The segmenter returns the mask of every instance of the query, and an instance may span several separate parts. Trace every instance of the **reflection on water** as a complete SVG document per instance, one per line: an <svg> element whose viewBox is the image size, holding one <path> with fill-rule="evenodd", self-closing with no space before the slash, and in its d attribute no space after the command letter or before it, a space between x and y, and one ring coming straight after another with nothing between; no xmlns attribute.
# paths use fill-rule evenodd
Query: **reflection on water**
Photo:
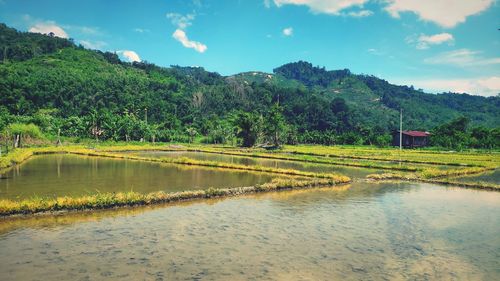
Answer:
<svg viewBox="0 0 500 281"><path fill-rule="evenodd" d="M13 199L37 196L43 197L72 196L78 196L98 192L108 192L133 191L145 193L162 190L167 192L214 187L230 187L249 186L270 181L275 176L268 174L226 170L191 166L173 165L116 159L80 156L64 154L36 156L26 162L11 169L3 174L5 178L0 180L0 199L6 198Z"/></svg>
<svg viewBox="0 0 500 281"><path fill-rule="evenodd" d="M454 181L463 182L484 182L489 183L500 184L500 169L496 169L496 170L474 175L459 177L450 178L450 180Z"/></svg>
<svg viewBox="0 0 500 281"><path fill-rule="evenodd" d="M252 157L239 156L211 153L200 152L180 151L141 151L137 152L128 152L128 154L136 155L144 157L158 157L156 158L169 157L174 158L187 157L193 159L207 161L214 161L245 165L256 165L284 169L292 169L310 172L323 173L337 173L348 176L352 178L364 178L367 174L383 173L384 171L374 169L358 168L335 165L319 164L296 161L291 161L271 159Z"/></svg>
<svg viewBox="0 0 500 281"><path fill-rule="evenodd" d="M102 279L106 277L127 280L148 279L271 280L498 280L500 276L500 193L443 187L429 184L385 183L376 184L354 183L351 187L259 194L221 200L199 201L162 207L151 207L22 219L7 219L0 222L7 225L0 233L0 280Z"/></svg>

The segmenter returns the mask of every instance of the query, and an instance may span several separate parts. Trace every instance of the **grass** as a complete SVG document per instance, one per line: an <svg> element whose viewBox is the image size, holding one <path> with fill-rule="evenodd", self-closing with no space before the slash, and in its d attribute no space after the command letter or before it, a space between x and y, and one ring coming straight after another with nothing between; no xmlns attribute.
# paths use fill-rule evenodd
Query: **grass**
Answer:
<svg viewBox="0 0 500 281"><path fill-rule="evenodd" d="M144 157L100 151L84 148L57 149L53 150L49 148L45 148L43 149L38 149L32 153L35 154L59 153L64 152L78 155L93 156L112 158L132 160L140 161L155 162L182 165L201 166L206 167L219 168L237 170L269 173L316 178L328 178L340 182L350 181L349 177L331 173L318 173L308 172L290 169L283 169L260 166L252 166L228 163L213 161L196 160L184 157L180 158L162 158Z"/></svg>
<svg viewBox="0 0 500 281"><path fill-rule="evenodd" d="M459 187L487 190L496 191L500 191L500 185L492 183L478 181L480 182L462 182L445 179L438 179L436 180L427 180L423 182L426 182L440 184L447 185L451 185Z"/></svg>
<svg viewBox="0 0 500 281"><path fill-rule="evenodd" d="M390 164L383 163L372 161L350 161L347 159L335 160L337 159L330 159L322 157L312 157L309 155L293 155L282 153L274 153L252 152L248 153L235 151L226 151L203 149L188 149L188 151L197 151L201 152L223 154L237 156L261 158L288 161L295 161L321 164L345 166L364 168L381 169L399 170L406 171L416 171L419 169L417 167L408 165Z"/></svg>
<svg viewBox="0 0 500 281"><path fill-rule="evenodd" d="M331 186L342 183L331 179L312 179L306 180L284 179L276 179L269 183L247 187L225 188L211 188L204 190L187 191L168 193L161 191L145 194L134 192L106 193L100 193L79 197L59 197L54 199L37 197L20 201L6 200L0 200L0 216L6 216L20 214L32 214L46 212L97 209L103 209L127 206L144 205L173 202L206 198L234 196L251 193L277 191L291 189L300 189L318 187Z"/></svg>
<svg viewBox="0 0 500 281"><path fill-rule="evenodd" d="M115 145L99 145L93 148L81 146L49 147L21 149L17 149L5 156L0 158L0 169L22 162L33 154L54 153L69 153L92 156L96 156L184 165L190 165L271 173L310 177L333 177L338 175L319 173L313 173L288 169L279 169L268 167L243 165L210 161L197 160L186 158L158 158L142 157L120 153L126 151L149 151L153 150L166 151L193 151L222 154L246 157L264 158L287 161L297 161L330 165L338 165L409 172L411 173L391 173L395 179L397 174L400 179L414 178L419 179L427 179L474 174L483 172L497 168L500 162L500 156L497 152L487 153L459 153L453 154L435 151L404 150L401 152L397 149L376 149L368 147L330 146L286 146L284 150L271 153L257 149L242 149L231 147L187 144L183 145L146 144L134 145L120 143ZM437 165L452 167L452 169L443 169ZM400 159L404 160L408 164L401 164ZM421 160L425 158L433 160Z"/></svg>
<svg viewBox="0 0 500 281"><path fill-rule="evenodd" d="M385 148L342 146L320 146L299 145L295 146L285 146L283 151L289 153L338 158L345 158L365 160L388 161L394 161L408 163L413 163L437 165L470 166L483 166L492 164L497 165L500 161L500 154L497 152L457 152L435 151L423 150L406 150L401 151L396 148Z"/></svg>
<svg viewBox="0 0 500 281"><path fill-rule="evenodd" d="M183 147L160 147L156 146L144 147L123 147L101 148L106 150L119 151L149 150L170 151L191 151L247 157L263 158L288 161L296 161L332 165L350 166L354 167L391 170L419 173L423 178L441 177L451 175L463 175L482 172L494 169L500 164L500 154L496 152L480 153L456 153L422 150L407 150L399 151L399 149L387 148L376 149L369 147L335 146L333 147L305 145L293 146L285 146L284 150L271 153L258 149L242 149L212 146L191 145ZM443 169L445 167L453 169Z"/></svg>
<svg viewBox="0 0 500 281"><path fill-rule="evenodd" d="M350 180L349 178L341 175L329 173L315 173L289 169L281 169L269 167L257 166L251 166L213 161L209 161L197 160L184 157L182 158L155 158L113 153L86 148L79 146L69 146L67 147L54 147L32 148L27 148L17 149L1 159L3 164L0 168L5 168L22 162L33 155L60 153L67 153L79 155L93 156L141 161L166 163L171 164L210 167L236 170L260 172L316 178L328 178L336 180L340 182Z"/></svg>
<svg viewBox="0 0 500 281"><path fill-rule="evenodd" d="M158 150L165 151L194 151L290 161L298 161L331 165L338 165L385 169L393 171L382 174L367 175L368 180L397 180L418 181L500 191L499 185L492 183L478 182L462 183L448 178L479 173L498 168L500 161L498 152L484 153L452 153L433 151L405 150L401 152L396 149L377 149L362 147L287 146L281 151L270 152L259 149L243 149L231 147L199 145L180 145L150 144L132 145L128 144L102 145L92 147L80 146L44 147L15 149L0 158L0 169L21 163L33 155L56 153L69 153L78 155L93 156L191 166L198 166L245 171L270 173L309 178L307 180L287 179L256 186L224 189L210 188L206 190L188 191L173 193L158 192L146 194L132 192L114 193L101 193L80 197L62 197L54 199L34 198L20 201L0 200L0 215L27 214L50 211L96 209L187 200L199 198L222 197L247 193L330 185L348 183L351 179L345 176L331 173L317 173L252 165L243 165L223 162L198 160L187 158L156 158L135 156L121 153L125 151ZM453 167L450 169L442 169L439 165ZM402 166L399 161L407 163Z"/></svg>
<svg viewBox="0 0 500 281"><path fill-rule="evenodd" d="M14 165L22 163L33 155L33 150L31 149L15 149L10 152L6 155L0 157L0 169L4 169Z"/></svg>
<svg viewBox="0 0 500 281"><path fill-rule="evenodd" d="M366 176L370 180L380 181L389 180L396 180L417 181L429 183L441 184L446 185L451 185L460 187L479 189L495 191L500 191L500 185L494 183L481 181L475 182L462 182L447 178L431 177L422 177L416 174L394 173L386 173L382 174L373 174ZM469 172L472 173L472 171Z"/></svg>

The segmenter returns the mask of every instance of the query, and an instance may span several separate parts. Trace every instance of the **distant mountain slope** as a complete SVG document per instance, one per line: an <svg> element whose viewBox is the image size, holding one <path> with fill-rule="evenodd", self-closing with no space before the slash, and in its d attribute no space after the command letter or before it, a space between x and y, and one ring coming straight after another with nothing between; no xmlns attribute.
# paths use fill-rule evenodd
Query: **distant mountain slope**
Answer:
<svg viewBox="0 0 500 281"><path fill-rule="evenodd" d="M462 115L468 116L474 125L493 127L500 125L500 97L488 98L463 94L427 94L405 86L396 86L376 77L352 74L348 69L330 71L302 62L290 63L274 69L274 73L247 72L225 77L217 73L205 71L202 67L160 67L147 62L127 63L120 61L115 53L88 50L76 45L70 40L38 34L19 32L0 23L0 50L5 54L0 61L0 115L8 113L13 116L33 116L41 109L56 109L56 118L61 118L62 122L68 117L94 115L99 117L103 123L110 122L121 116L147 117L147 121L161 128L183 131L188 127L195 127L200 134L207 134L225 120L230 120L240 112L252 112L264 116L274 104L279 103L282 108L285 119L297 135L306 135L315 132L337 135L349 133L360 134L366 137L384 134L398 128L399 109L403 107L405 128L427 130ZM317 133L311 136L313 142Z"/></svg>
<svg viewBox="0 0 500 281"><path fill-rule="evenodd" d="M40 34L19 32L17 30L8 27L4 24L0 22L0 61L10 60L19 61L30 59L36 56L55 52L57 50L68 47L73 46L73 42L72 41L52 36L48 36Z"/></svg>
<svg viewBox="0 0 500 281"><path fill-rule="evenodd" d="M465 115L472 120L473 124L491 127L499 126L500 118L500 97L485 97L453 93L431 94L416 90L412 87L393 85L382 79L372 76L352 74L348 69L329 71L319 67L315 67L307 62L300 61L293 63L289 63L274 69L274 73L270 74L259 72L248 72L234 76L244 80L275 84L285 87L295 88L302 86L310 90L322 93L327 98L339 97L345 99L347 103L357 109L368 119L376 118L385 123L395 123L398 118L401 107L404 113L406 126L415 129L429 129L440 123Z"/></svg>

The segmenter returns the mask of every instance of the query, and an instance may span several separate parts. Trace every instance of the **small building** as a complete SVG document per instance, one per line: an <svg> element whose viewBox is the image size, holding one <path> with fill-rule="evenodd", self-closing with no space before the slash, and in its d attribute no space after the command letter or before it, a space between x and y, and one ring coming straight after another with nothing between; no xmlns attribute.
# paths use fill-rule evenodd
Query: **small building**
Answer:
<svg viewBox="0 0 500 281"><path fill-rule="evenodd" d="M402 146L406 148L424 147L429 145L429 136L432 135L428 132L418 131L403 131L402 134ZM395 146L399 146L400 144L400 130L393 132L392 139L392 145Z"/></svg>

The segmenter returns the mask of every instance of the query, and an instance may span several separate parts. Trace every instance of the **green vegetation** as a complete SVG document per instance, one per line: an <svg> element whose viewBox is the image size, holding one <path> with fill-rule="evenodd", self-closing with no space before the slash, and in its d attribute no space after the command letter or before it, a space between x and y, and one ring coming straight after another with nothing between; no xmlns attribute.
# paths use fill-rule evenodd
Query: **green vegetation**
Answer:
<svg viewBox="0 0 500 281"><path fill-rule="evenodd" d="M8 167L21 163L26 160L33 155L33 151L30 149L16 149L12 151L11 151L6 155L0 157L0 169L8 168Z"/></svg>
<svg viewBox="0 0 500 281"><path fill-rule="evenodd" d="M499 190L498 185L486 183L458 183L448 177L475 174L498 168L500 141L500 96L488 98L463 94L446 93L433 95L405 86L396 86L373 76L352 74L348 69L328 71L305 62L290 63L274 69L274 73L248 72L226 77L195 67L160 67L147 62L125 63L114 53L87 50L69 40L38 34L24 33L0 24L0 161L0 168L6 168L24 161L34 154L53 153L67 153L123 159L270 173L307 178L303 180L289 179L258 186L233 189L212 189L169 194L160 192L145 195L136 193L98 194L80 198L35 199L22 201L0 201L0 215L62 210L103 208L221 196L230 196L243 193L348 183L351 179L340 175L181 158L153 158L128 155L119 152L130 150L183 150L357 167L384 169L391 171L381 175L369 175L370 181L391 179L430 182L469 187ZM431 143L435 148L403 151L385 147L389 145L392 131L398 128L398 111L404 110L404 127L408 129L432 131ZM184 145L165 147L164 142L178 142ZM442 149L461 151L450 153L435 150Z"/></svg>
<svg viewBox="0 0 500 281"><path fill-rule="evenodd" d="M468 125L470 121L466 117L461 117L442 125L434 129L431 139L432 144L436 146L461 150L466 147L485 148L495 148L500 147L500 128L490 129L483 127L476 127L469 131Z"/></svg>
<svg viewBox="0 0 500 281"><path fill-rule="evenodd" d="M384 174L374 174L366 176L370 180L382 181L385 180L400 180L415 181L431 183L447 185L451 185L456 187L460 187L478 189L496 191L500 191L500 185L498 184L486 182L463 182L454 180L446 179L432 179L420 178L416 175L412 174L390 173Z"/></svg>
<svg viewBox="0 0 500 281"><path fill-rule="evenodd" d="M208 146L195 144L166 146L162 144L149 144L131 145L126 143L109 145L99 144L93 148L81 146L58 146L26 148L18 148L0 158L0 169L20 163L35 154L58 153L70 153L83 155L184 165L193 165L227 169L280 174L287 176L297 176L304 179L288 178L275 180L270 183L249 187L231 188L227 189L211 188L204 190L170 193L158 192L147 194L129 192L112 194L100 193L77 198L65 197L55 199L39 198L18 201L0 200L0 215L25 214L49 211L95 209L169 202L201 198L230 196L247 193L296 188L306 188L316 186L328 186L347 183L352 179L345 176L325 173L315 173L286 169L280 169L250 165L242 165L212 161L203 161L186 158L156 158L142 157L120 153L124 151L151 150L199 151L235 155L328 164L342 163L346 165L357 165L361 167L379 166L390 170L401 171L382 174L368 175L367 180L398 180L417 181L450 185L469 188L500 190L498 184L481 182L459 182L450 177L481 173L498 167L500 157L495 153L445 153L441 152L412 150L400 152L396 149L376 149L367 147L331 146L286 146L281 150L270 152L260 149L239 149L235 147ZM399 163L392 163L392 161L404 161L415 166L403 166ZM433 159L426 163L424 159ZM289 154L292 152L305 154Z"/></svg>
<svg viewBox="0 0 500 281"><path fill-rule="evenodd" d="M450 153L445 151L423 150L405 150L401 151L396 148L379 148L363 146L328 146L306 145L297 145L295 146L285 146L282 152L296 154L316 156L331 158L343 158L363 160L369 160L386 162L405 163L412 163L438 165L461 166L494 166L499 164L499 152L483 151L457 152Z"/></svg>
<svg viewBox="0 0 500 281"><path fill-rule="evenodd" d="M134 192L106 193L100 193L92 195L75 198L69 197L60 197L55 199L35 198L20 201L4 200L0 200L0 216L20 214L31 214L50 211L73 210L100 209L128 206L144 205L173 202L205 198L234 196L244 194L259 192L279 191L280 190L329 186L336 184L334 180L326 179L297 180L291 179L281 179L260 185L247 187L229 188L222 189L212 188L205 190L187 191L171 193L166 193L161 191L147 194L142 194Z"/></svg>
<svg viewBox="0 0 500 281"><path fill-rule="evenodd" d="M4 157L2 159L0 168L8 167L19 163L27 159L33 155L39 154L62 153L69 153L78 155L93 156L142 161L166 163L171 164L200 166L226 169L262 172L287 175L314 178L326 178L338 183L343 182L349 182L350 178L340 175L328 173L317 173L307 172L289 169L281 169L269 167L257 166L251 166L211 161L205 161L192 159L184 157L182 158L158 158L144 157L122 154L113 153L75 146L71 147L48 147L38 148L18 149ZM106 150L106 146L100 149Z"/></svg>
<svg viewBox="0 0 500 281"><path fill-rule="evenodd" d="M434 145L454 149L461 149L469 147L495 149L500 146L498 128L500 97L483 97L449 93L437 95L424 93L411 87L390 85L387 81L371 76L352 74L348 69L328 71L305 62L290 63L275 69L273 74L250 72L227 77L196 67L159 67L148 62L124 63L113 53L87 50L69 40L38 34L24 33L0 24L1 49L0 80L0 131L13 123L37 125L48 140L77 142L91 139L102 141L128 141L236 144L248 147L262 145L275 147L285 144L301 143L367 145L387 146L390 141L390 132L398 128L398 111L403 108L406 129L434 131ZM466 115L472 126L462 135L446 136L450 121Z"/></svg>
<svg viewBox="0 0 500 281"><path fill-rule="evenodd" d="M432 151L406 150L401 152L397 149L377 149L366 147L328 146L285 146L282 150L270 152L260 149L240 149L233 147L227 147L200 145L181 146L177 145L166 146L161 144L147 144L133 145L125 144L98 145L93 148L77 146L44 147L17 149L1 158L2 168L21 162L34 154L57 153L69 153L92 156L108 157L141 161L159 162L172 164L201 166L240 170L246 170L318 178L334 178L338 175L312 173L285 169L209 161L196 160L188 158L159 158L143 157L120 153L124 151L145 151L149 150L164 151L193 151L251 157L335 165L403 171L401 178L425 179L475 174L495 169L499 166L499 158L497 153L452 153Z"/></svg>
<svg viewBox="0 0 500 281"><path fill-rule="evenodd" d="M0 136L5 144L7 150L9 146L9 142L13 142L12 143L13 148L21 147L26 141L28 144L32 144L43 141L45 138L41 131L39 127L33 124L11 123L5 127L3 131Z"/></svg>

